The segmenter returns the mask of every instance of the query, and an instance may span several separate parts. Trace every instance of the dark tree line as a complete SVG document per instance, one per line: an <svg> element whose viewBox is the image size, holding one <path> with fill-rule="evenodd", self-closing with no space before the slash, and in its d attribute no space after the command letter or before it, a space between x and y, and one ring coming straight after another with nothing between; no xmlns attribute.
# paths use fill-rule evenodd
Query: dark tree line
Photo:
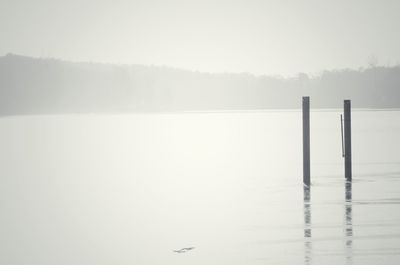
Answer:
<svg viewBox="0 0 400 265"><path fill-rule="evenodd" d="M51 59L39 59L9 54L0 58L0 115L47 113L112 112L158 111L211 110L270 109L287 109L300 108L302 95L312 96L312 108L341 108L343 98L351 99L355 108L400 108L400 66L382 67L377 66L356 70L349 69L323 72L319 76L310 78L307 74L300 74L294 78L285 78L265 76L255 76L248 74L214 74L186 71L172 68L135 65L117 65L90 63L74 63Z"/></svg>

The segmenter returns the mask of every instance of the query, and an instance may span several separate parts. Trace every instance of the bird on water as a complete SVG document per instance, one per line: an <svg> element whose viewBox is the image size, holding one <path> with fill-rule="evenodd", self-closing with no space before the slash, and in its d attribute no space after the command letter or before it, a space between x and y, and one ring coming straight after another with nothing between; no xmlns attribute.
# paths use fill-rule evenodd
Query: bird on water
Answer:
<svg viewBox="0 0 400 265"><path fill-rule="evenodd" d="M178 250L173 250L173 252L180 253L185 253L189 251L194 249L196 247L185 247L187 248L182 248Z"/></svg>

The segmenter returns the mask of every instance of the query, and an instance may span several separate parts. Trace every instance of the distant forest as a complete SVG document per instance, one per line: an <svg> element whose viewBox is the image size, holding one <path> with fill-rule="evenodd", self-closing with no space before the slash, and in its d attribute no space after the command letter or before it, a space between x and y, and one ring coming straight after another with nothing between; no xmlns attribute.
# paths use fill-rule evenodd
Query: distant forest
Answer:
<svg viewBox="0 0 400 265"><path fill-rule="evenodd" d="M52 113L122 112L159 111L234 110L273 109L295 109L301 107L301 97L306 95L311 97L311 108L341 108L343 99L351 99L354 108L400 108L400 66L387 67L376 66L355 70L348 69L322 72L319 76L310 77L303 72L292 78L265 76L255 76L247 73L239 74L224 73L220 74L203 73L158 66L122 65L91 63L76 63L53 59L41 59L10 54L0 57L0 115Z"/></svg>

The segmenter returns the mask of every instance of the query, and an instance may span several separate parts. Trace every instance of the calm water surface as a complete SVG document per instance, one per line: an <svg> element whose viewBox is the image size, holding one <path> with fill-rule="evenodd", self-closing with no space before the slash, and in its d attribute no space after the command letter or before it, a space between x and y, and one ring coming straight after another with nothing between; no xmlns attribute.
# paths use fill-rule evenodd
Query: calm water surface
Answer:
<svg viewBox="0 0 400 265"><path fill-rule="evenodd" d="M400 111L353 111L353 183L345 185L341 152L340 117L339 111L315 111L311 113L311 157L312 184L311 191L303 190L302 179L301 113L296 111L270 112L107 115L66 115L5 117L0 119L0 264L197 264L399 264L400 257ZM196 247L185 253L172 252L185 247Z"/></svg>

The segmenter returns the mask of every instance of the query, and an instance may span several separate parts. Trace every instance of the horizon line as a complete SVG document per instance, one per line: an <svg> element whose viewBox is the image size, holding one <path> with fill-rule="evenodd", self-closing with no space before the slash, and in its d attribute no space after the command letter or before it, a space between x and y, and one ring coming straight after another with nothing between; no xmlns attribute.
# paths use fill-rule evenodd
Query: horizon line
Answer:
<svg viewBox="0 0 400 265"><path fill-rule="evenodd" d="M3 55L0 55L0 58L11 57L11 56L18 57L23 57L31 59L42 60L50 60L68 63L77 64L96 64L108 66L133 67L137 66L151 68L161 68L178 71L194 73L212 75L245 75L252 76L256 78L260 78L265 77L279 79L298 79L300 75L306 75L310 79L318 78L325 72L330 72L353 71L362 72L369 69L380 68L393 68L400 67L400 62L392 65L370 65L365 67L363 66L358 67L358 69L347 67L349 68L341 68L327 69L321 70L317 73L298 72L294 75L272 74L259 74L248 72L220 71L213 72L197 70L166 65L150 64L128 63L107 62L95 61L73 60L54 57L42 57L30 55L8 52Z"/></svg>

